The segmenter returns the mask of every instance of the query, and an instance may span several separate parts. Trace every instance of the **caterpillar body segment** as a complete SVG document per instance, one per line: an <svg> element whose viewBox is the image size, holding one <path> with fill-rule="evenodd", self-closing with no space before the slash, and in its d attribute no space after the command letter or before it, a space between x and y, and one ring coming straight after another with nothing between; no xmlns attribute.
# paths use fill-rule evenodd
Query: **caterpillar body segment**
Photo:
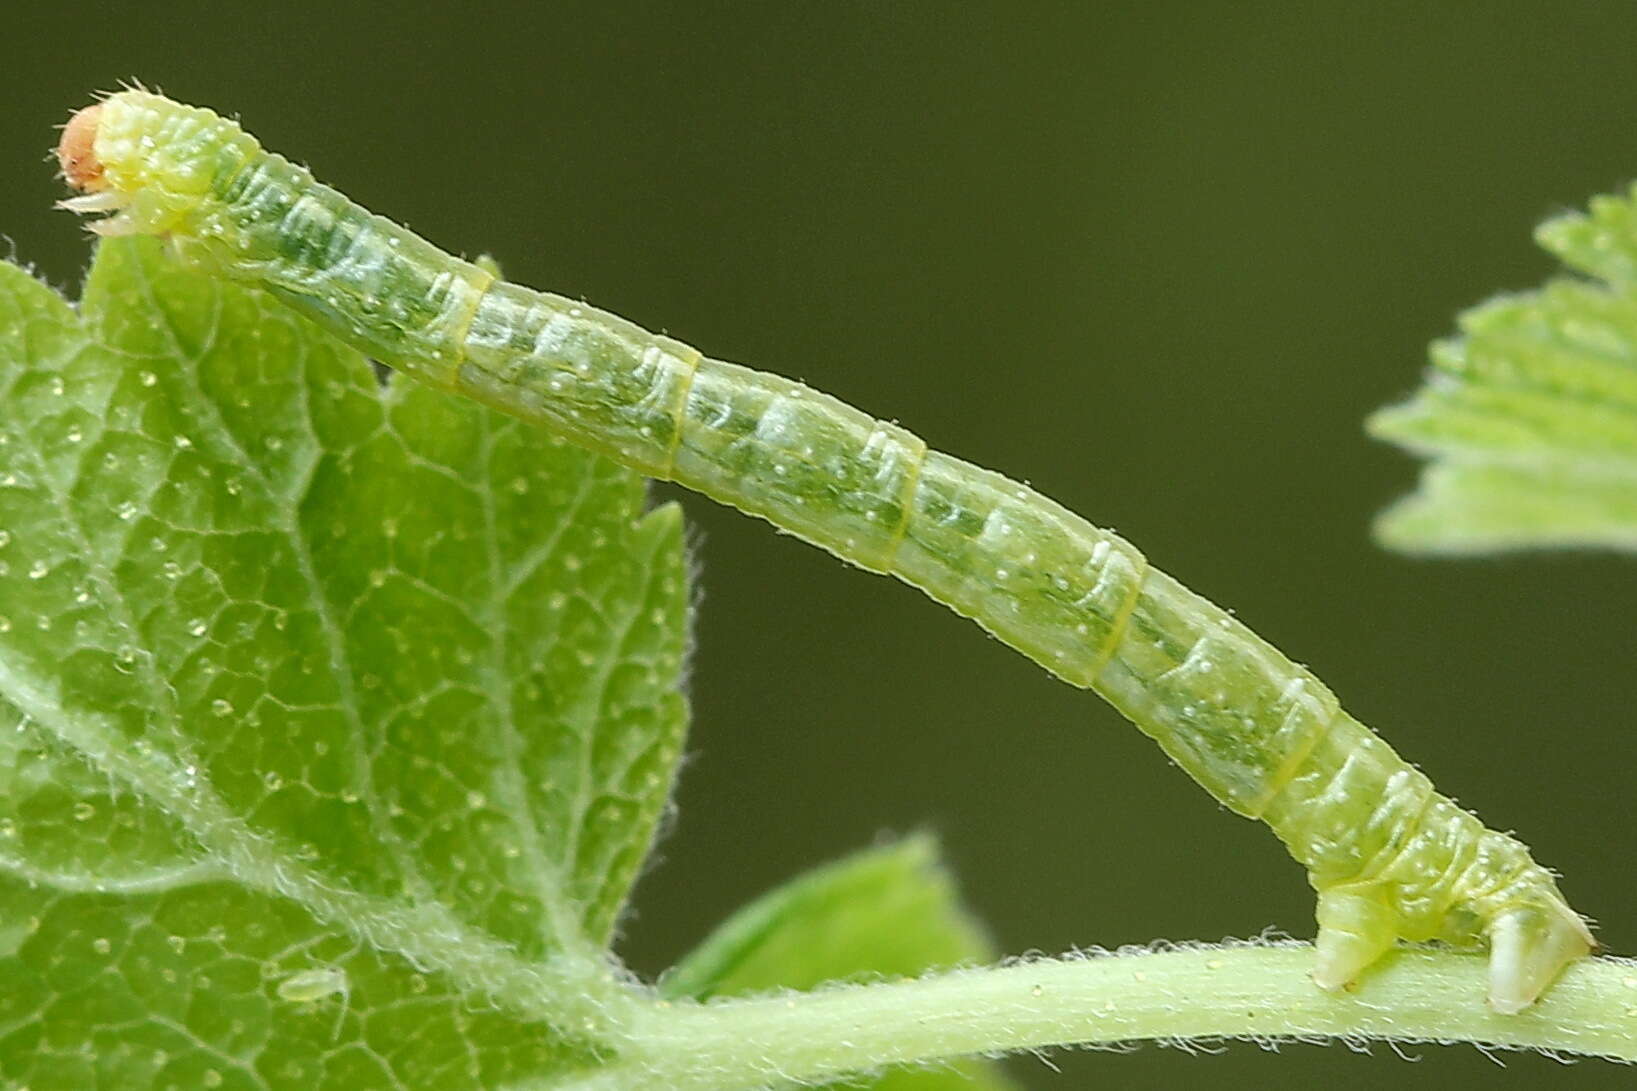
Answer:
<svg viewBox="0 0 1637 1091"><path fill-rule="evenodd" d="M670 479L766 520L868 571L893 574L973 620L1065 681L1102 694L1226 807L1267 822L1305 867L1318 894L1316 982L1329 989L1348 985L1400 939L1490 946L1490 1004L1507 1013L1529 1005L1566 964L1594 947L1588 928L1520 842L1482 826L1340 707L1330 690L1234 618L1151 566L1134 546L1016 481L928 448L918 437L791 380L724 362L585 304L504 282L492 270L446 255L411 232L350 202L211 112L130 90L83 111L65 129L60 154L65 176L83 194L64 203L77 212L113 212L90 226L104 234L146 233L168 236L183 256L220 274L257 284L383 363L526 419L654 477Z"/></svg>

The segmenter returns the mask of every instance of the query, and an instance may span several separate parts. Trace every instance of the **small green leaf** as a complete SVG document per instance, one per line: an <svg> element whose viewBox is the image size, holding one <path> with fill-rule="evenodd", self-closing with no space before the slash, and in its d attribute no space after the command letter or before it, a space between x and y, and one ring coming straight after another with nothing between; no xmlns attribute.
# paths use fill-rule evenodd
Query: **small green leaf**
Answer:
<svg viewBox="0 0 1637 1091"><path fill-rule="evenodd" d="M832 981L917 976L929 970L991 960L993 947L979 924L963 909L932 837L921 835L849 856L795 878L734 913L660 982L661 992L670 998L738 995L780 989L808 989ZM939 1069L893 1069L865 1085L883 1091L999 1091L1014 1086L989 1062L964 1062Z"/></svg>
<svg viewBox="0 0 1637 1091"><path fill-rule="evenodd" d="M604 949L667 799L686 718L678 686L687 596L679 513L669 505L644 514L638 477L471 403L374 377L368 362L259 294L181 269L152 241L122 240L101 246L79 312L16 267L0 264L0 916L0 1082L33 1088L484 1088L585 1064L599 1051L598 989L613 988Z"/></svg>
<svg viewBox="0 0 1637 1091"><path fill-rule="evenodd" d="M1633 197L1598 197L1587 213L1562 216L1541 226L1536 238L1571 267L1595 279L1561 276L1533 292L1498 298L1463 314L1458 337L1433 345L1433 370L1424 387L1407 403L1380 411L1368 422L1371 433L1431 458L1417 492L1383 513L1377 531L1387 545L1411 551L1466 552L1546 546L1594 546L1637 550L1637 216Z"/></svg>

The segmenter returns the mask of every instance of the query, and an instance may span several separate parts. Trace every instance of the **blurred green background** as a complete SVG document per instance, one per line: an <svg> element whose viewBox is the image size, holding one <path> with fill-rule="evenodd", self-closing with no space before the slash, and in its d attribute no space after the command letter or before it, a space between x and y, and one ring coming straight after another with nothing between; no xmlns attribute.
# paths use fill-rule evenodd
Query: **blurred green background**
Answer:
<svg viewBox="0 0 1637 1091"><path fill-rule="evenodd" d="M1017 476L1136 541L1158 564L1240 615L1327 680L1355 712L1494 826L1519 829L1615 952L1636 953L1631 705L1637 698L1637 560L1584 554L1430 563L1383 554L1368 539L1370 515L1412 483L1414 463L1363 438L1360 419L1416 384L1427 340L1449 331L1454 312L1498 290L1533 286L1551 267L1528 238L1538 219L1637 175L1637 4L1006 4L357 4L13 4L0 18L6 107L0 113L0 235L55 284L75 286L88 249L42 156L69 110L128 76L229 113L351 195L453 249L496 254L512 279L581 296L721 356L789 374L922 433L933 445ZM658 972L736 905L788 875L892 832L927 826L941 833L971 903L1012 953L1311 930L1312 898L1299 871L1264 828L1229 816L1100 701L1064 686L908 588L854 571L753 521L685 496L701 566L691 752L672 825L625 929L623 953L644 974ZM1133 1055L1067 1054L1017 1067L1033 1087L1311 1086L1630 1086L1629 1070L1421 1046L1417 1065L1330 1048L1233 1046L1209 1059L1149 1046Z"/></svg>

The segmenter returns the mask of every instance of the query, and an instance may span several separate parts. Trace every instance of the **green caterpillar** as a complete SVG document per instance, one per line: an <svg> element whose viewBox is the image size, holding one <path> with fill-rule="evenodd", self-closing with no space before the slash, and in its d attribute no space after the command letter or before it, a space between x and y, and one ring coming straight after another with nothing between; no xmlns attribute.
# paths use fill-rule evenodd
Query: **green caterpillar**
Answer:
<svg viewBox="0 0 1637 1091"><path fill-rule="evenodd" d="M789 380L721 361L584 304L501 281L345 199L213 112L128 90L77 113L64 131L59 153L65 176L83 194L62 203L72 211L115 213L90 225L100 235L144 233L168 236L183 259L259 286L368 354L420 380L527 419L655 478L674 480L776 525L868 571L895 575L977 623L1060 678L1104 695L1227 808L1266 821L1306 869L1318 894L1315 981L1331 990L1351 983L1400 939L1490 946L1489 1003L1512 1013L1531 1004L1566 964L1594 948L1588 928L1520 842L1482 826L1343 710L1329 689L1222 610L1150 567L1138 549L1016 481L928 448L917 436Z"/></svg>

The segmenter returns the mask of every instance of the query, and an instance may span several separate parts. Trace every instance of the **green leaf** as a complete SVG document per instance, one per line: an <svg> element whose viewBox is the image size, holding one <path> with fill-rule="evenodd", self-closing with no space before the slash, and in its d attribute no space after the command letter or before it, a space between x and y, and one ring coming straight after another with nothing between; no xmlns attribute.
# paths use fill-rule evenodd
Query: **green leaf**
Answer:
<svg viewBox="0 0 1637 1091"><path fill-rule="evenodd" d="M588 1063L604 1038L599 996L616 987L604 949L667 799L686 720L678 685L687 595L679 513L669 505L644 514L638 477L470 403L375 378L368 362L261 296L179 268L155 242L123 240L101 246L79 312L17 268L0 265L0 975L0 1083L27 1088L485 1088Z"/></svg>
<svg viewBox="0 0 1637 1091"><path fill-rule="evenodd" d="M1378 412L1368 423L1373 434L1430 457L1417 492L1383 513L1377 529L1382 540L1398 549L1458 552L1549 546L1594 546L1637 550L1637 207L1633 196L1595 198L1587 214L1571 214L1549 221L1536 232L1541 244L1588 278L1561 276L1533 292L1498 298L1463 314L1458 337L1433 345L1431 376L1408 403Z"/></svg>
<svg viewBox="0 0 1637 1091"><path fill-rule="evenodd" d="M920 835L856 854L805 873L737 911L660 981L661 992L669 998L740 995L777 989L809 989L827 982L917 976L927 971L993 959L993 948L979 923L964 910L932 837ZM863 1085L883 1091L1001 1091L1014 1085L989 1062L963 1062L938 1069L894 1069Z"/></svg>

